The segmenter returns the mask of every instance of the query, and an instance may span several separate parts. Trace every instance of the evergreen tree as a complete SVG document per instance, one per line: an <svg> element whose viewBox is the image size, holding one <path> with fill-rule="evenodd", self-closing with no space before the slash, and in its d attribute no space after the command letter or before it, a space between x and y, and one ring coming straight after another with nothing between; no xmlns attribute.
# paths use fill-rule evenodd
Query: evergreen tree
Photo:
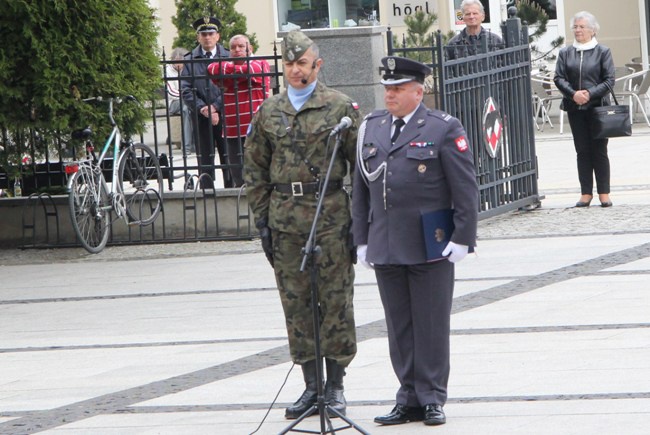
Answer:
<svg viewBox="0 0 650 435"><path fill-rule="evenodd" d="M424 47L432 47L434 44L434 37L430 29L439 17L434 13L429 14L421 10L418 10L412 15L405 16L404 23L407 28L407 32L400 43L397 36L394 36L394 43L395 47L413 48ZM419 52L408 52L404 56L424 63L432 63L432 57L430 49Z"/></svg>
<svg viewBox="0 0 650 435"><path fill-rule="evenodd" d="M535 29L529 35L529 42L534 61L546 58L550 59L554 59L553 51L564 43L564 38L560 36L551 42L551 48L545 52L541 52L536 42L547 32L547 26L549 19L547 12L548 8L553 8L547 0L516 0L515 5L517 9L517 17L528 24L530 29Z"/></svg>
<svg viewBox="0 0 650 435"><path fill-rule="evenodd" d="M174 47L183 47L189 50L193 49L197 44L196 32L192 25L193 22L202 17L215 17L221 22L222 26L220 30L220 42L228 49L228 42L231 37L238 34L243 34L249 37L251 44L257 48L257 43L255 34L247 34L247 26L245 16L235 10L234 6L238 0L175 0L177 9L177 13L171 20L178 30L178 34L173 43Z"/></svg>
<svg viewBox="0 0 650 435"><path fill-rule="evenodd" d="M46 139L57 132L65 132L88 125L107 125L105 107L83 103L79 99L101 95L134 95L141 101L150 101L155 90L161 86L159 61L156 52L157 31L154 16L146 0L0 0L0 117L0 127L18 130L28 127L38 130L41 138ZM117 119L126 134L142 130L147 112L134 105L123 104L116 112ZM12 144L2 144L8 153Z"/></svg>

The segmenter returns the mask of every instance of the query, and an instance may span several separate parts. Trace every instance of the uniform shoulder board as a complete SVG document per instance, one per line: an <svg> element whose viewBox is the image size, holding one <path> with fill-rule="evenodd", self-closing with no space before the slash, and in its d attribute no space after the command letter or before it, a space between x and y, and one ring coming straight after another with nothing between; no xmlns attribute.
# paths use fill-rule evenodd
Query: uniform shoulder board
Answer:
<svg viewBox="0 0 650 435"><path fill-rule="evenodd" d="M445 112L438 110L430 110L429 113L430 116L433 116L442 120L446 122L449 122L453 117L449 114Z"/></svg>
<svg viewBox="0 0 650 435"><path fill-rule="evenodd" d="M377 109L373 111L365 116L364 119L365 120L371 119L377 117L386 115L389 112L385 109Z"/></svg>

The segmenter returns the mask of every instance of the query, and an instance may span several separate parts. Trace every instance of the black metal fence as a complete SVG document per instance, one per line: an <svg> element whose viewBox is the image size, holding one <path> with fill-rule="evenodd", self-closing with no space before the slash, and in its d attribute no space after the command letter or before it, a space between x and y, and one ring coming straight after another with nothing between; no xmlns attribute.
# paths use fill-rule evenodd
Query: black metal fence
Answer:
<svg viewBox="0 0 650 435"><path fill-rule="evenodd" d="M518 19L509 19L503 27L505 46L487 46L487 38L482 39L476 54L468 56L450 56L439 32L431 36L431 46L412 48L394 46L392 32L387 32L389 55L405 56L423 61L433 68L432 82L428 86L430 94L425 102L458 118L465 128L473 151L480 193L479 214L482 219L512 210L538 206L540 200L537 181L538 175L535 145L533 112L530 83L531 70L527 28L521 26Z"/></svg>
<svg viewBox="0 0 650 435"><path fill-rule="evenodd" d="M229 163L218 156L218 145L225 145L225 138L215 136L212 129L208 132L210 142L216 144L208 151L203 151L198 146L198 118L202 115L195 110L189 110L182 97L178 101L179 110L176 115L170 111L172 98L167 91L167 84L175 84L180 88L181 79L192 83L187 92L196 94L196 88L213 81L224 93L227 80L232 85L233 99L229 102L235 106L236 116L221 118L221 131L243 131L239 120L253 115L249 105L247 114L239 111L248 96L247 90L253 77L262 77L264 97L279 93L281 76L280 57L275 49L273 55L238 58L170 60L163 57L160 62L165 86L146 104L151 114L145 133L135 140L150 146L159 158L165 181L165 204L161 216L151 227L120 229L121 221L117 221L110 235L109 244L165 242L201 240L221 240L252 237L251 218L239 184L230 189L220 189L221 178L232 171L242 171L243 139L241 135L234 139L235 152L240 156L240 163ZM69 220L64 201L52 201L52 195L66 194L65 163L71 161L83 151L84 143L69 141L69 132L57 136L45 144L37 130L18 130L0 126L0 138L5 146L0 152L12 152L15 160L10 171L0 165L0 189L13 191L15 179L22 181L22 195L29 198L23 207L23 246L43 246L68 244L59 235L61 226L68 227ZM188 77L168 76L165 72L167 65L180 64L192 71L192 65L217 61L231 62L236 60L250 65L253 61L264 60L268 66L263 72L192 75ZM187 155L183 151L183 134L187 125L191 126L195 152ZM102 164L109 182L114 156L108 156ZM210 165L201 164L201 152L207 153L203 161L210 160ZM172 212L170 206L175 202L179 211ZM92 138L93 142L101 143L102 138ZM219 107L222 114L225 107Z"/></svg>
<svg viewBox="0 0 650 435"><path fill-rule="evenodd" d="M537 206L539 202L532 102L530 86L530 57L526 29L508 19L508 27L503 28L507 46L491 47L483 45L476 55L448 59L440 32L431 36L431 47L408 48L393 43L392 31L388 31L388 54L413 57L431 65L434 70L425 100L428 105L437 107L459 118L465 127L473 151L480 192L479 215L483 218L520 208ZM183 117L188 115L196 126L198 115L196 111L182 112L184 101L180 100L180 116L170 113L170 96L163 90L150 102L151 118L147 132L139 140L153 148L160 159L166 182L166 198L175 198L180 204L174 214L167 203L159 220L150 228L112 232L109 243L140 243L247 238L252 237L249 211L240 189L213 189L208 192L200 187L201 168L199 155L183 155ZM12 142L21 148L21 153L30 157L21 167L24 195L34 195L32 210L24 206L23 222L24 245L42 245L63 244L59 239L59 226L68 225L68 215L60 216L56 202L49 199L49 193L63 193L66 180L63 164L76 153L62 137L45 147L44 155L36 155L35 149L43 149L39 133L35 131L18 132L0 128L3 145ZM269 72L259 73L269 80L267 87L273 93L279 92L281 78L280 57L275 50L273 55L243 59L265 59L270 66ZM211 80L222 86L225 79L238 79L243 86L251 76L247 74L196 76L191 79L196 83ZM12 189L13 176L0 167L0 189ZM212 167L217 175L242 167L220 161ZM189 65L207 60L199 59L172 60L163 58L161 68L174 63ZM233 204L227 208L229 216L224 216L223 199L228 196ZM162 74L165 84L179 82L179 78ZM226 129L229 122L240 123L239 116L223 120ZM34 215L44 215L45 225L40 225ZM230 221L231 231L224 231L224 221ZM216 153L212 151L209 161L214 162ZM195 130L192 136L196 142L197 134ZM240 137L238 152L242 153Z"/></svg>

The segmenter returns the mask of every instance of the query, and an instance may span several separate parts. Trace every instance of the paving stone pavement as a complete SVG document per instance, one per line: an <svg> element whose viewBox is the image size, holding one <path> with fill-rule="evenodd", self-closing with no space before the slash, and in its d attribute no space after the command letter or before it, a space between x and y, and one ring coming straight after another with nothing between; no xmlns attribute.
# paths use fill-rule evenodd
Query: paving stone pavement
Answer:
<svg viewBox="0 0 650 435"><path fill-rule="evenodd" d="M613 207L572 208L579 195L571 135L548 129L537 136L540 193L545 196L539 208L513 212L480 221L478 254L459 263L452 319L452 367L446 425L433 428L417 423L381 428L371 420L393 407L396 384L389 361L383 313L372 271L357 267L355 302L359 350L345 377L349 419L369 434L647 434L650 423L650 294L647 283L650 272L650 146L650 128L635 124L635 136L611 141ZM273 278L257 240L111 247L94 256L78 248L0 251L0 434L283 434L290 422L283 418L283 409L302 392L301 377L289 362L283 318ZM320 433L320 418L311 416L296 427ZM338 433L360 432L334 420Z"/></svg>

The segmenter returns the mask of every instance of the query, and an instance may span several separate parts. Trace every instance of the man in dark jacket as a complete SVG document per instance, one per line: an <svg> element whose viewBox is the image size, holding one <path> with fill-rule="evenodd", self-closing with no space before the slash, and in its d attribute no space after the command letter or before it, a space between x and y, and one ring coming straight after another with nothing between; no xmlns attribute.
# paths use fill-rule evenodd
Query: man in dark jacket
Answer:
<svg viewBox="0 0 650 435"><path fill-rule="evenodd" d="M460 6L463 16L463 20L466 26L462 31L450 39L445 49L448 59L455 59L476 54L481 52L481 48L485 42L488 52L504 47L503 40L497 34L489 32L481 25L485 18L485 13L484 8L480 0L464 0Z"/></svg>
<svg viewBox="0 0 650 435"><path fill-rule="evenodd" d="M184 58L190 61L182 71L181 91L183 99L191 111L191 116L195 123L194 131L198 134L198 162L200 166L199 174L207 174L211 180L201 179L201 185L205 188L214 188L212 181L215 177L214 160L215 145L218 152L221 165L226 164L225 145L222 133L222 124L221 116L223 104L221 91L207 76L207 67L211 59L230 56L230 52L218 43L220 36L219 31L221 24L219 20L213 17L207 17L196 20L193 24L197 34L198 46ZM223 169L224 187L233 187L229 171Z"/></svg>

